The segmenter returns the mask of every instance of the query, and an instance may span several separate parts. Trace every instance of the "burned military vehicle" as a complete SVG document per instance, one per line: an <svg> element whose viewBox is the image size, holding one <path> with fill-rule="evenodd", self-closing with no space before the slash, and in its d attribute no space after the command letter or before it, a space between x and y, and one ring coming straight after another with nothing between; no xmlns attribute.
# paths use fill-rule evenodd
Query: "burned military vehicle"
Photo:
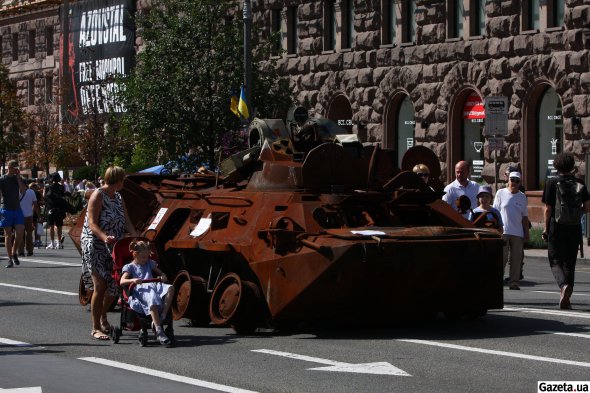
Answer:
<svg viewBox="0 0 590 393"><path fill-rule="evenodd" d="M475 227L441 199L441 187L436 184L429 185L409 170L417 163L427 163L435 180L441 175L438 159L430 150L419 146L410 150L402 161L402 169L396 168L390 152L375 145L362 145L355 136L326 119L308 119L299 112L298 119L288 122L257 119L251 125L248 149L225 160L221 166L222 176L198 175L188 178L130 175L122 192L135 226L156 245L160 266L174 281L176 293L173 309L175 319L190 318L195 324L212 323L231 325L238 332L246 333L269 323L280 326L304 320L351 320L373 322L389 321L409 313L445 312L455 315L483 315L487 310L503 308L502 265L502 239L496 230ZM88 295L81 286L82 301ZM79 228L71 231L74 239Z"/></svg>

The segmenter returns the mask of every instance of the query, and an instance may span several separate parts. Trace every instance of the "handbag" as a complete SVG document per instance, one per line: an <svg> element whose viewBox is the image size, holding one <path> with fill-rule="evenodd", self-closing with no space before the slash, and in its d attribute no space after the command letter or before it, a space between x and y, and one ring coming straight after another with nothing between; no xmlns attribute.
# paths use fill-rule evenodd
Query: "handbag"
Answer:
<svg viewBox="0 0 590 393"><path fill-rule="evenodd" d="M39 223L37 223L36 229L36 233L38 236L42 236L44 232L43 224Z"/></svg>

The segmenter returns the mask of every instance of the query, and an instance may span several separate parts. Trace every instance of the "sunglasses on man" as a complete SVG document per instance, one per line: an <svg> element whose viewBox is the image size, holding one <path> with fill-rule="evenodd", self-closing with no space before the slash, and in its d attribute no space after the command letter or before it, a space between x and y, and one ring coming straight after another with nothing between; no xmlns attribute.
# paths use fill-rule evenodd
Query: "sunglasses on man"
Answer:
<svg viewBox="0 0 590 393"><path fill-rule="evenodd" d="M510 178L510 182L515 183L520 183L520 179L518 178Z"/></svg>

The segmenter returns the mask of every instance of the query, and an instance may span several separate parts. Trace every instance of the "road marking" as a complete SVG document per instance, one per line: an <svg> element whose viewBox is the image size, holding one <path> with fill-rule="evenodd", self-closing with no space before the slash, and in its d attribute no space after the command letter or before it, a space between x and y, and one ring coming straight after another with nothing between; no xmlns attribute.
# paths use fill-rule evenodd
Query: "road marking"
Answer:
<svg viewBox="0 0 590 393"><path fill-rule="evenodd" d="M547 291L534 290L530 291L527 292L531 292L540 293L553 294L559 296L560 294L560 292L552 291ZM575 293L573 296L590 296L590 294Z"/></svg>
<svg viewBox="0 0 590 393"><path fill-rule="evenodd" d="M563 316L574 317L579 318L590 319L590 314L586 313L576 312L571 311L551 310L543 309L512 307L505 307L501 310L494 310L494 312L520 312L542 314L548 315Z"/></svg>
<svg viewBox="0 0 590 393"><path fill-rule="evenodd" d="M135 372L148 375L196 386L198 386L225 392L234 393L257 393L253 391L242 389L220 384L178 375L161 371L128 364L101 358L93 357L84 357L78 359L85 361Z"/></svg>
<svg viewBox="0 0 590 393"><path fill-rule="evenodd" d="M16 388L10 389L1 389L0 387L0 392L11 393L42 393L42 390L40 386L38 387Z"/></svg>
<svg viewBox="0 0 590 393"><path fill-rule="evenodd" d="M433 341L409 339L399 339L396 341L400 341L419 344L446 348L488 354L531 360L577 366L590 368L590 363L563 359L553 358L517 353L479 348L438 342Z"/></svg>
<svg viewBox="0 0 590 393"><path fill-rule="evenodd" d="M41 264L64 266L80 267L83 265L80 263L70 263L66 262L52 261L37 259L31 259L27 257L22 257L22 262L29 262Z"/></svg>
<svg viewBox="0 0 590 393"><path fill-rule="evenodd" d="M329 365L329 367L323 367L311 368L307 370L322 371L346 372L353 373L373 374L384 375L411 376L411 375L387 362L381 362L354 364L341 362L291 353L264 349L257 350L252 350L252 352L256 352L280 356L304 361Z"/></svg>
<svg viewBox="0 0 590 393"><path fill-rule="evenodd" d="M74 296L78 296L78 293L62 291L55 290L42 288L32 287L3 283L0 283L0 286L2 286L14 288L24 289L36 291L54 293L58 294Z"/></svg>
<svg viewBox="0 0 590 393"><path fill-rule="evenodd" d="M9 339L4 338L0 338L0 343L3 344L19 347L35 347L35 345L29 343L17 341Z"/></svg>
<svg viewBox="0 0 590 393"><path fill-rule="evenodd" d="M576 333L563 332L551 331L537 331L537 333L553 334L558 335L562 335L575 337L579 337L583 338L590 339L590 334Z"/></svg>

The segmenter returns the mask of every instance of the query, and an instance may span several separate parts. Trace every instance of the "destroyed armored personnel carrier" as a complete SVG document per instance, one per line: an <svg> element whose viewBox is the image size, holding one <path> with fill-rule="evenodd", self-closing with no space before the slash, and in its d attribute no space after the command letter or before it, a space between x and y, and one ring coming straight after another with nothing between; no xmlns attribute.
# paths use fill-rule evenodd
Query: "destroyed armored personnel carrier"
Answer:
<svg viewBox="0 0 590 393"><path fill-rule="evenodd" d="M221 166L222 176L203 175L181 178L137 174L128 176L122 193L135 226L156 245L160 266L173 281L177 293L173 308L175 319L188 318L195 324L229 324L239 333L248 333L261 326L283 326L302 321L330 321L349 320L381 323L421 313L444 312L451 315L482 316L489 309L503 308L502 265L502 238L496 230L475 226L441 200L441 185L426 183L410 170L417 162L430 166L433 182L440 176L440 165L435 155L425 147L417 146L407 153L399 170L391 158L391 152L380 149L378 145L364 145L353 135L326 119L309 119L300 110L297 122L255 119L250 128L250 148L227 159ZM82 303L88 300L88 293L81 284L80 293ZM76 243L80 229L79 225L70 232Z"/></svg>

